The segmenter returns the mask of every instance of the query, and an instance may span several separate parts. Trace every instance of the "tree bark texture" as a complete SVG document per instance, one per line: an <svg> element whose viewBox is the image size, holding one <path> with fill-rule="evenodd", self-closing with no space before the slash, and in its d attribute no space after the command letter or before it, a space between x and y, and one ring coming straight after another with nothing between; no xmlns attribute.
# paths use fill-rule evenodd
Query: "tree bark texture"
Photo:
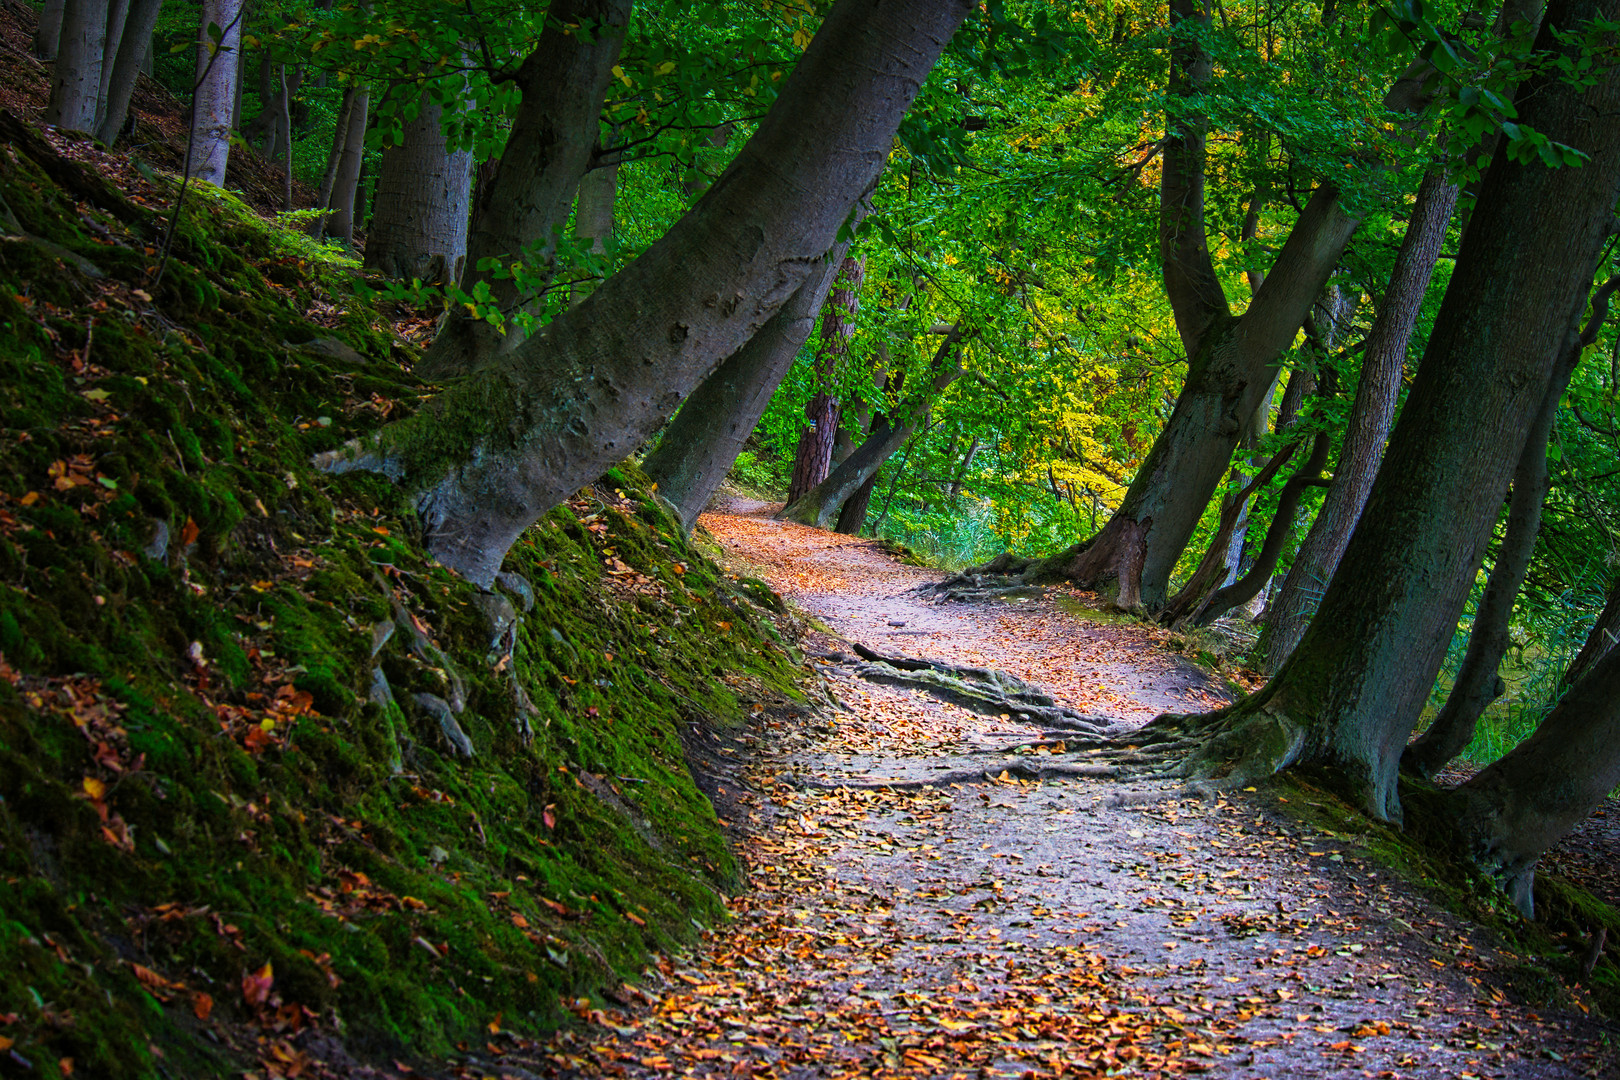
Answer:
<svg viewBox="0 0 1620 1080"><path fill-rule="evenodd" d="M1533 891L1534 870L1540 855L1589 815L1620 782L1620 650L1614 650L1595 663L1526 741L1447 795L1446 806L1456 818L1466 854L1501 883L1511 899L1527 918L1534 916ZM1547 17L1551 23L1559 12L1555 4Z"/></svg>
<svg viewBox="0 0 1620 1080"><path fill-rule="evenodd" d="M1336 771L1343 786L1374 818L1400 820L1396 778L1400 755L1430 688L1477 571L1511 476L1588 288L1620 188L1620 126L1598 121L1620 108L1620 73L1610 70L1594 87L1579 90L1541 73L1525 81L1517 98L1520 116L1537 131L1592 155L1583 167L1554 169L1497 158L1487 175L1421 366L1358 525L1319 610L1294 654L1263 691L1220 720L1224 733L1211 740L1201 766L1236 751L1238 775L1255 775L1306 760ZM1564 49L1554 31L1576 32L1592 16L1615 17L1620 0L1566 0L1552 5L1536 46L1545 53Z"/></svg>
<svg viewBox="0 0 1620 1080"><path fill-rule="evenodd" d="M961 330L953 328L937 350L930 364L931 380L922 393L913 395L905 405L875 421L867 439L817 486L779 512L776 518L824 529L829 528L847 501L876 476L881 466L909 440L927 415L932 403L961 373Z"/></svg>
<svg viewBox="0 0 1620 1080"><path fill-rule="evenodd" d="M846 256L841 263L838 277L822 312L819 345L813 368L817 391L805 407L806 425L802 430L797 444L787 497L788 504L796 501L826 478L830 470L842 412L833 384L854 336L860 289L864 278L864 260Z"/></svg>
<svg viewBox="0 0 1620 1080"><path fill-rule="evenodd" d="M1342 556L1373 483L1398 402L1408 344L1445 237L1459 190L1438 170L1430 170L1421 182L1383 300L1366 341L1361 376L1330 489L1295 557L1282 588L1267 617L1260 643L1263 669L1273 674L1296 646Z"/></svg>
<svg viewBox="0 0 1620 1080"><path fill-rule="evenodd" d="M1428 779L1471 743L1479 720L1486 708L1504 692L1498 669L1510 643L1510 624L1514 605L1528 574L1539 531L1542 509L1552 483L1547 454L1561 399L1585 349L1595 341L1620 278L1612 278L1596 291L1586 327L1571 337L1528 434L1513 480L1505 533L1476 613L1466 653L1444 706L1426 732L1405 749L1402 766Z"/></svg>
<svg viewBox="0 0 1620 1080"><path fill-rule="evenodd" d="M65 0L45 0L39 17L33 42L34 55L43 62L50 63L56 59L64 14Z"/></svg>
<svg viewBox="0 0 1620 1080"><path fill-rule="evenodd" d="M661 238L578 306L555 318L545 330L432 400L414 418L386 428L366 444L322 458L328 469L369 468L385 471L418 492L431 553L478 584L492 581L509 546L528 525L645 442L679 404L719 363L742 347L817 271L855 205L875 183L887 159L897 126L941 52L970 8L969 0L838 0L754 135L707 193Z"/></svg>
<svg viewBox="0 0 1620 1080"><path fill-rule="evenodd" d="M818 272L806 281L788 302L736 353L721 363L690 395L661 437L659 445L643 462L643 469L658 485L658 493L676 506L683 525L690 530L757 426L772 397L808 337L824 305L842 255L842 244Z"/></svg>
<svg viewBox="0 0 1620 1080"><path fill-rule="evenodd" d="M193 115L188 170L194 178L220 186L225 182L241 53L243 0L204 0L199 30L196 67L196 88L193 98ZM208 31L212 23L224 33L217 45Z"/></svg>
<svg viewBox="0 0 1620 1080"><path fill-rule="evenodd" d="M370 90L365 86L355 88L349 107L343 119L342 148L338 155L324 228L325 235L337 239L347 246L353 246L356 224L356 205L363 161L364 143L370 108Z"/></svg>
<svg viewBox="0 0 1620 1080"><path fill-rule="evenodd" d="M405 125L402 142L383 151L374 210L367 233L365 265L389 277L407 281L417 279L436 284L459 280L466 254L473 162L471 150L451 149L442 127L442 107L424 92L417 117Z"/></svg>
<svg viewBox="0 0 1620 1080"><path fill-rule="evenodd" d="M480 193L471 220L466 264L459 285L470 294L481 281L488 284L492 301L507 318L502 328L455 308L416 369L435 379L469 371L495 355L515 349L527 336L512 318L529 307L536 297L511 278L480 267L489 259L506 266L521 260L530 266L529 273L549 282L554 261L556 231L566 223L599 133L599 120L612 68L617 61L631 9L631 0L559 0L550 7L540 41L516 74L523 98L492 183ZM573 33L568 26L593 26L591 35Z"/></svg>
<svg viewBox="0 0 1620 1080"><path fill-rule="evenodd" d="M62 10L60 29L52 72L50 98L42 118L44 122L62 129L89 133L94 131L100 89L104 46L107 30L108 0L65 0Z"/></svg>
<svg viewBox="0 0 1620 1080"><path fill-rule="evenodd" d="M129 107L137 81L150 54L152 38L162 6L162 0L132 0L127 19L107 80L104 108L95 136L103 143L110 146L115 143L128 118Z"/></svg>

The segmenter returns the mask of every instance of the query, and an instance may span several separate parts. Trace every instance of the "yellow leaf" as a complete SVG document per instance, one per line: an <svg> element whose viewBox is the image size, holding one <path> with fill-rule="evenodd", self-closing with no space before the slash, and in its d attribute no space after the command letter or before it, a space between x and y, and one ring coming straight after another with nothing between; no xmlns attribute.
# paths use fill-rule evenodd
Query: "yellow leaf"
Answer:
<svg viewBox="0 0 1620 1080"><path fill-rule="evenodd" d="M104 798L106 791L106 785L100 780L86 775L83 780L83 790L94 800L100 801Z"/></svg>

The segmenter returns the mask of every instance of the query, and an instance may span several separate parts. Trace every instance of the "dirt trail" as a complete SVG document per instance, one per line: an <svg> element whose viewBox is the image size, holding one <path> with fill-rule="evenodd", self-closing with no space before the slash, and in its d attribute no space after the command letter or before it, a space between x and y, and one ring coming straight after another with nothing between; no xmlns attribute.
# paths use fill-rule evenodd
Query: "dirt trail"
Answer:
<svg viewBox="0 0 1620 1080"><path fill-rule="evenodd" d="M1276 793L1244 791L1208 803L1179 797L1173 789L1083 777L1031 782L1003 772L908 790L872 786L885 778L926 779L1006 759L985 747L1040 734L1008 717L976 715L919 691L867 682L851 664L821 661L840 708L791 719L768 711L744 742L750 790L728 791L754 888L732 902L736 917L688 956L664 961L617 1011L580 1013L591 1022L545 1046L469 1062L489 1075L778 1077L1171 1075L1199 1072L1238 1077L1565 1077L1616 1075L1610 1036L1577 1013L1517 1005L1507 987L1516 960L1353 851L1356 838L1316 834L1279 811ZM906 590L941 575L898 564L874 543L774 522L754 514L709 514L702 522L730 553L843 638L886 651L999 668L1046 687L1059 704L1142 723L1158 711L1203 709L1225 698L1201 670L1159 647L1155 630L1083 619L1049 601L936 607ZM1043 747L1024 755L1033 762L1084 758ZM836 657L846 644L822 634L806 644Z"/></svg>

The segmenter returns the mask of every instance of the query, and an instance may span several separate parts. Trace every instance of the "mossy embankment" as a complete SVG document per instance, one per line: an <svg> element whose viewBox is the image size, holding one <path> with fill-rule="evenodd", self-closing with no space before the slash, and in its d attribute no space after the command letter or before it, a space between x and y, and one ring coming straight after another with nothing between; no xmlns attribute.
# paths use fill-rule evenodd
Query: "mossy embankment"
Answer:
<svg viewBox="0 0 1620 1080"><path fill-rule="evenodd" d="M34 1075L142 1076L213 1075L247 1059L296 1060L316 1030L360 1056L425 1060L467 1038L555 1024L572 999L604 989L723 914L723 893L739 879L714 810L687 765L682 738L735 725L764 702L795 696L792 653L760 605L687 543L631 470L617 470L530 530L511 552L502 589L485 595L424 557L410 503L378 476L317 474L310 457L413 411L425 392L405 371L410 355L358 290L354 271L217 192L193 193L160 282L153 284L165 224L151 191L132 199L8 116L0 122L0 576L0 1054L27 1058Z"/></svg>

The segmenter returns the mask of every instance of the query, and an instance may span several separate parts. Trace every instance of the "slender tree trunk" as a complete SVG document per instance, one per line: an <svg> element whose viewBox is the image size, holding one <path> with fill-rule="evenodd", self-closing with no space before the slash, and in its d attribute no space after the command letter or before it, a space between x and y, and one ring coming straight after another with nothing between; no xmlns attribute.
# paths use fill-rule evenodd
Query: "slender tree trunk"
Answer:
<svg viewBox="0 0 1620 1080"><path fill-rule="evenodd" d="M1569 665L1561 679L1562 686L1573 685L1599 660L1609 652L1620 639L1620 576L1611 587L1607 601L1583 647Z"/></svg>
<svg viewBox="0 0 1620 1080"><path fill-rule="evenodd" d="M961 374L961 331L953 328L939 347L930 365L931 379L928 387L893 415L876 420L867 439L821 483L778 513L776 518L825 529L829 528L845 503L873 478L885 462L909 440L926 417L935 398Z"/></svg>
<svg viewBox="0 0 1620 1080"><path fill-rule="evenodd" d="M1609 299L1620 284L1620 278L1612 278L1593 295L1591 316L1584 330L1574 333L1532 424L1513 479L1505 534L1479 605L1465 656L1444 706L1426 732L1405 749L1402 766L1428 779L1438 772L1473 740L1477 724L1485 709L1505 691L1497 669L1510 643L1510 623L1515 602L1528 574L1539 530L1543 505L1552 485L1546 450L1554 430L1560 401L1584 349L1594 342L1606 316Z"/></svg>
<svg viewBox="0 0 1620 1080"><path fill-rule="evenodd" d="M1534 872L1539 856L1587 817L1620 783L1620 650L1612 650L1590 668L1529 739L1445 797L1446 811L1456 820L1466 854L1500 882L1513 902L1528 919L1534 916L1533 890ZM1557 13L1556 5L1547 17L1551 22Z"/></svg>
<svg viewBox="0 0 1620 1080"><path fill-rule="evenodd" d="M443 563L477 583L491 582L512 542L536 519L648 440L687 394L767 323L819 268L852 210L875 183L889 155L899 122L971 4L966 0L837 0L756 132L712 188L666 234L578 306L556 317L545 331L429 401L416 415L319 461L333 471L362 468L384 471L418 494L429 550Z"/></svg>
<svg viewBox="0 0 1620 1080"><path fill-rule="evenodd" d="M538 45L518 70L516 81L522 90L522 102L492 184L481 193L471 216L467 261L459 286L470 294L482 282L506 320L502 328L455 308L417 367L425 376L440 377L467 372L494 356L517 348L528 337L518 317L532 312L537 296L553 277L556 230L566 223L581 179L599 135L599 116L628 22L632 0L554 0ZM506 268L519 259L527 266L525 281L484 268L491 261ZM583 25L597 28L589 35L575 33L568 27Z"/></svg>
<svg viewBox="0 0 1620 1080"><path fill-rule="evenodd" d="M280 67L279 90L279 143L278 150L284 166L283 187L283 209L290 212L293 208L293 192L292 131L291 106L294 87L288 84L286 65L282 63Z"/></svg>
<svg viewBox="0 0 1620 1080"><path fill-rule="evenodd" d="M150 56L152 38L162 6L162 0L132 0L127 20L107 81L105 109L95 136L109 147L116 142L128 118L129 107L138 78Z"/></svg>
<svg viewBox="0 0 1620 1080"><path fill-rule="evenodd" d="M365 265L392 278L408 281L415 279L437 284L458 280L465 260L473 162L470 150L451 149L442 127L442 108L424 91L417 117L405 126L402 143L384 150L377 184L376 207L367 235Z"/></svg>
<svg viewBox="0 0 1620 1080"><path fill-rule="evenodd" d="M325 235L337 239L347 246L353 246L357 220L357 202L362 169L365 134L369 118L370 88L362 86L355 89L345 120L342 149L338 157L325 225Z"/></svg>
<svg viewBox="0 0 1620 1080"><path fill-rule="evenodd" d="M193 101L192 141L188 164L191 175L199 180L221 186L225 184L234 104L238 80L241 49L243 0L204 0L199 31L196 67L197 86ZM208 31L211 24L223 31L223 38L216 44Z"/></svg>
<svg viewBox="0 0 1620 1080"><path fill-rule="evenodd" d="M845 256L821 317L820 347L814 361L814 376L818 389L804 408L807 424L800 432L786 501L791 504L825 479L831 467L834 447L841 420L840 404L832 389L839 368L848 352L855 330L854 318L859 306L859 293L864 277L864 260Z"/></svg>
<svg viewBox="0 0 1620 1080"><path fill-rule="evenodd" d="M1529 429L1546 392L1570 326L1583 304L1620 189L1620 126L1590 121L1620 109L1620 72L1611 69L1591 88L1577 89L1550 74L1531 75L1516 97L1521 120L1552 140L1574 145L1591 157L1582 167L1554 169L1497 158L1488 172L1413 388L1359 523L1317 615L1293 655L1264 690L1214 721L1218 731L1189 769L1227 772L1240 781L1306 760L1329 769L1374 818L1400 820L1396 782L1399 758L1457 623ZM1565 0L1551 5L1536 48L1543 53L1566 53L1558 31L1576 35L1591 17L1615 18L1620 0Z"/></svg>
<svg viewBox="0 0 1620 1080"><path fill-rule="evenodd" d="M810 333L825 302L845 247L840 244L827 261L739 351L724 361L692 393L661 437L658 447L643 461L643 470L658 484L658 493L675 505L683 524L689 531L730 469Z"/></svg>
<svg viewBox="0 0 1620 1080"><path fill-rule="evenodd" d="M339 169L348 137L349 119L355 106L357 91L351 87L344 90L337 115L332 142L318 197L317 209L326 211L330 209ZM323 213L311 222L308 231L318 241L326 236L328 214Z"/></svg>
<svg viewBox="0 0 1620 1080"><path fill-rule="evenodd" d="M96 126L91 130L98 130L106 116L110 83L121 42L126 30L130 8L130 0L109 0L107 14L97 94Z"/></svg>
<svg viewBox="0 0 1620 1080"><path fill-rule="evenodd" d="M64 15L65 0L45 0L39 18L33 43L33 51L36 57L44 62L49 63L56 60Z"/></svg>
<svg viewBox="0 0 1620 1080"><path fill-rule="evenodd" d="M51 95L43 116L45 123L67 130L94 132L101 81L101 70L107 26L108 0L65 0L62 11L60 32L52 72Z"/></svg>
<svg viewBox="0 0 1620 1080"><path fill-rule="evenodd" d="M590 256L602 264L601 275L606 276L606 257L614 235L619 163L616 153L607 161L599 161L587 170L579 182L575 213L575 235ZM595 278L573 282L570 288L570 304L577 305L595 288Z"/></svg>
<svg viewBox="0 0 1620 1080"><path fill-rule="evenodd" d="M1265 671L1275 672L1296 646L1343 553L1373 483L1398 401L1407 349L1458 194L1458 188L1446 181L1441 170L1431 170L1422 180L1383 300L1366 342L1361 376L1331 487L1292 564L1279 595L1269 611L1259 646Z"/></svg>

